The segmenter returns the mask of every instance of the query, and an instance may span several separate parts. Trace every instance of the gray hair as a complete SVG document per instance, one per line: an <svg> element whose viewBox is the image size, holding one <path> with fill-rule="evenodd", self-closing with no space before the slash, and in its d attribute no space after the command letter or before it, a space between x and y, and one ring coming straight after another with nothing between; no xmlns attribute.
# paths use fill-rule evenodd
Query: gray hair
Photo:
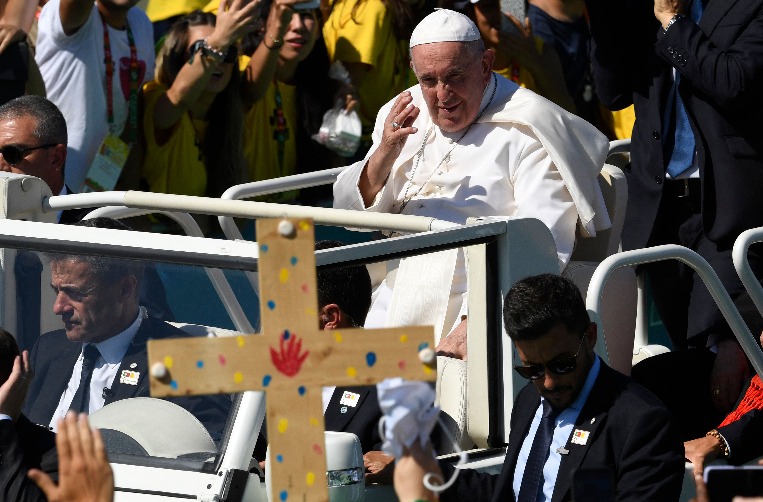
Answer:
<svg viewBox="0 0 763 502"><path fill-rule="evenodd" d="M14 99L0 106L0 120L17 119L30 116L36 120L36 127L32 133L44 143L49 144L58 144L67 145L68 140L67 127L65 118L56 105L44 97L33 95L26 95Z"/></svg>
<svg viewBox="0 0 763 502"><path fill-rule="evenodd" d="M486 48L482 39L478 39L478 40L459 42L464 47L466 55L469 59L480 59L485 51ZM412 51L412 47L409 50L409 57L413 63ZM413 69L415 75L416 73L416 69L414 64Z"/></svg>

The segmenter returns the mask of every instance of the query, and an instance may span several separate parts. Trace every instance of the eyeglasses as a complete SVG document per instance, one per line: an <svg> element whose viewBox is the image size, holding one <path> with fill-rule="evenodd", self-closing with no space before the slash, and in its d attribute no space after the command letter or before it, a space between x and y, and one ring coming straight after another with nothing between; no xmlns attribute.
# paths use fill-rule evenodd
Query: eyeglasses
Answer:
<svg viewBox="0 0 763 502"><path fill-rule="evenodd" d="M0 148L0 153L8 164L15 166L19 164L29 152L36 150L50 148L58 145L54 143L50 143L34 147L26 148L10 145Z"/></svg>
<svg viewBox="0 0 763 502"><path fill-rule="evenodd" d="M575 371L577 367L577 358L582 347L583 341L585 337L585 332L581 338L579 346L575 354L571 356L560 356L545 364L533 364L525 366L521 365L515 365L514 368L520 376L529 380L536 380L541 377L548 371L556 375L564 375Z"/></svg>

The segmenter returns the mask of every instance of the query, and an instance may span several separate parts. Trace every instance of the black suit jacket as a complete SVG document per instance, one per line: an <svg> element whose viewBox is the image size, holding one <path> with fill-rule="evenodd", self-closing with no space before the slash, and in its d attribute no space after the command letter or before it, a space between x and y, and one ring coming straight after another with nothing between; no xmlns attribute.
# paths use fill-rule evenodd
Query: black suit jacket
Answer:
<svg viewBox="0 0 763 502"><path fill-rule="evenodd" d="M381 439L378 428L378 423L381 417L381 411L378 404L376 386L358 386L356 387L339 387L335 389L324 415L325 430L332 431L354 433L360 440L363 453L373 450L381 450ZM342 395L345 391L360 394L356 407L340 405Z"/></svg>
<svg viewBox="0 0 763 502"><path fill-rule="evenodd" d="M653 2L641 0L586 0L593 38L592 58L598 96L611 109L620 109L634 103L637 118L632 137L628 208L623 234L623 247L627 250L645 247L649 240L661 199L666 164L662 146L663 120L666 97L673 83L672 72L674 68L681 74L679 89L695 136L702 187L702 221L704 234L721 248L729 249L741 231L763 225L763 135L760 121L763 114L763 12L763 0L709 0L698 26L688 18L676 21L665 34L653 13Z"/></svg>
<svg viewBox="0 0 763 502"><path fill-rule="evenodd" d="M69 341L63 329L41 335L30 353L30 362L35 371L35 376L29 390L23 411L32 422L48 426L59 401L70 380L74 366L81 352L81 343ZM147 340L156 339L188 337L184 332L164 322L149 317L143 320L121 363L111 388L105 399L105 405L123 399L149 396L149 386L147 352ZM204 425L215 440L220 439L232 403L229 397L225 395L167 399L192 412ZM137 385L120 383L119 375L125 370L139 372Z"/></svg>
<svg viewBox="0 0 763 502"><path fill-rule="evenodd" d="M37 468L54 475L57 473L57 457L55 449L55 434L44 427L32 423L22 414L17 421L4 420L0 421L0 500L19 502L43 502L47 500L41 491L32 481L27 478L27 473L30 468Z"/></svg>
<svg viewBox="0 0 763 502"><path fill-rule="evenodd" d="M566 447L570 454L563 455L556 482L552 500L556 502L571 499L572 476L576 469L608 468L613 471L616 487L616 501L662 501L679 500L684 472L684 448L671 416L658 399L641 386L602 363L599 375L573 428L590 432L586 445L573 444L568 440ZM494 476L469 470L461 471L454 487L445 492L444 501L462 502L468 500L496 502L514 500L512 485L518 455L540 401L540 396L533 384L528 384L517 396L511 418L511 429L506 457L500 475Z"/></svg>

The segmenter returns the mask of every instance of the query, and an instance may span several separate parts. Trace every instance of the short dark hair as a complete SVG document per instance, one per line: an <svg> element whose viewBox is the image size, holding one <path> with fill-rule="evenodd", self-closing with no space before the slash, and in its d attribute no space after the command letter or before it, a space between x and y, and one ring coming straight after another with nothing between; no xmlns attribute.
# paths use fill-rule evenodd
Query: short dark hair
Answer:
<svg viewBox="0 0 763 502"><path fill-rule="evenodd" d="M0 384L4 383L9 377L12 371L14 361L16 356L20 355L20 350L14 337L4 329L0 328Z"/></svg>
<svg viewBox="0 0 763 502"><path fill-rule="evenodd" d="M36 126L33 134L43 143L47 143L67 145L68 140L66 120L56 105L44 97L33 95L25 95L14 99L0 106L0 120L17 119L22 117L31 116L36 120Z"/></svg>
<svg viewBox="0 0 763 502"><path fill-rule="evenodd" d="M86 255L55 253L45 253L50 262L73 261L86 262L95 276L107 282L128 276L135 276L139 286L142 279L144 266L142 261L107 257L95 255ZM115 219L104 217L98 217L77 222L73 226L122 230L133 230L129 226Z"/></svg>
<svg viewBox="0 0 763 502"><path fill-rule="evenodd" d="M317 285L318 307L322 308L329 304L336 304L342 311L348 315L360 326L364 325L371 303L371 294L372 290L370 276L364 265L327 269L318 269L317 276ZM338 241L322 240L315 243L315 250L327 249L345 245Z"/></svg>
<svg viewBox="0 0 763 502"><path fill-rule="evenodd" d="M582 334L591 322L581 294L576 285L570 280L557 275L543 274L525 278L515 284L508 293L504 302L503 313L505 326L510 338L515 341L534 340L546 334L559 324L563 325L570 333Z"/></svg>

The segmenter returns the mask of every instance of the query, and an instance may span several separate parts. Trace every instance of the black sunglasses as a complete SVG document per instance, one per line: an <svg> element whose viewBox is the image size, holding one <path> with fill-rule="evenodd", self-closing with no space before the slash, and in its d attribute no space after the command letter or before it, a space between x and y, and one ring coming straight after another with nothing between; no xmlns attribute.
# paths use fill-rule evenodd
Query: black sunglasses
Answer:
<svg viewBox="0 0 763 502"><path fill-rule="evenodd" d="M0 148L0 153L8 164L15 166L19 164L29 152L36 150L50 148L56 146L56 143L50 143L34 147L24 148L12 145L10 145Z"/></svg>
<svg viewBox="0 0 763 502"><path fill-rule="evenodd" d="M535 380L543 376L547 370L556 375L564 375L573 372L577 367L577 358L581 349L585 335L584 333L580 340L580 344L575 354L571 356L560 356L545 364L533 364L525 366L521 365L515 365L514 368L517 373L524 378L530 380Z"/></svg>

